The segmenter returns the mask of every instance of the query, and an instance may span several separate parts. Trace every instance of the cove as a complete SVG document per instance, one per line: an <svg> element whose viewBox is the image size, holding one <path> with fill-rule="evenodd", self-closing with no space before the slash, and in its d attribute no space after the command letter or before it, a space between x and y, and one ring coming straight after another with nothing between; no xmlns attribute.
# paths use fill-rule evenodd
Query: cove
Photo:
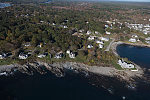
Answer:
<svg viewBox="0 0 150 100"><path fill-rule="evenodd" d="M0 1L0 8L3 8L11 6L11 4L9 3L1 3Z"/></svg>
<svg viewBox="0 0 150 100"><path fill-rule="evenodd" d="M149 70L150 66L150 48L147 47L133 46L125 44L121 44L117 46L116 50L119 56L123 58L128 58L128 60L129 60L141 66L141 67L148 68Z"/></svg>

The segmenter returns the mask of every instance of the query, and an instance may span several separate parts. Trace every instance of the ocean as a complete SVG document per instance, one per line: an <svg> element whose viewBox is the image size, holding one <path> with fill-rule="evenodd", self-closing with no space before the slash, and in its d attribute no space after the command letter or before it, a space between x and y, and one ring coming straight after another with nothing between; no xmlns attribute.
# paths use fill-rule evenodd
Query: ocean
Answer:
<svg viewBox="0 0 150 100"><path fill-rule="evenodd" d="M0 1L0 8L3 8L11 6L11 4L9 3L1 3Z"/></svg>

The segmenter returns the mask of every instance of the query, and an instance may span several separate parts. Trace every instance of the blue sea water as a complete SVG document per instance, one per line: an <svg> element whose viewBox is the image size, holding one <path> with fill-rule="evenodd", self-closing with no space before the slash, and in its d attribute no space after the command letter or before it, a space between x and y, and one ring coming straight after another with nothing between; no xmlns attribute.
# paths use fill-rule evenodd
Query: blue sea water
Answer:
<svg viewBox="0 0 150 100"><path fill-rule="evenodd" d="M0 8L3 8L11 6L11 4L9 3L0 3Z"/></svg>

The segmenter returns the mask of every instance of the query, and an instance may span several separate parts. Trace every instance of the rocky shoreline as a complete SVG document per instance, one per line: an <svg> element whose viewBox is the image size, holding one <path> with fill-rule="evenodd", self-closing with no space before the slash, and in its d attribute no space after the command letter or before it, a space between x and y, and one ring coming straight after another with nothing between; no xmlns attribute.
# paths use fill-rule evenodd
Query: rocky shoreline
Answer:
<svg viewBox="0 0 150 100"><path fill-rule="evenodd" d="M33 71L36 70L40 73L43 74L45 73L45 70L43 69L46 69L50 71L56 75L56 76L60 77L64 76L65 73L64 72L65 69L74 71L79 72L86 72L84 73L88 74L88 72L98 75L102 75L112 77L116 77L120 79L120 80L124 80L128 82L133 81L135 77L142 78L143 76L143 72L144 71L140 70L136 72L132 72L128 70L118 70L113 67L94 66L89 66L82 63L70 62L62 62L50 64L44 62L36 61L38 62L24 64L24 65L15 64L9 65L4 66L6 65L4 65L0 67L0 72L2 72L6 71L7 73L11 73L9 72L14 71L14 69L19 71L23 73L29 74L33 74Z"/></svg>

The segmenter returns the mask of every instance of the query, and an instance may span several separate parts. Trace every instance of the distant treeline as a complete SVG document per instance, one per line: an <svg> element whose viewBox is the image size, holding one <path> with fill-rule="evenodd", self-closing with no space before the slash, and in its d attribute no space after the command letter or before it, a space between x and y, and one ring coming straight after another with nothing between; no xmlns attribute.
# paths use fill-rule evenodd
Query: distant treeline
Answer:
<svg viewBox="0 0 150 100"><path fill-rule="evenodd" d="M0 0L0 2L6 2L19 3L38 3L50 1L52 0Z"/></svg>

